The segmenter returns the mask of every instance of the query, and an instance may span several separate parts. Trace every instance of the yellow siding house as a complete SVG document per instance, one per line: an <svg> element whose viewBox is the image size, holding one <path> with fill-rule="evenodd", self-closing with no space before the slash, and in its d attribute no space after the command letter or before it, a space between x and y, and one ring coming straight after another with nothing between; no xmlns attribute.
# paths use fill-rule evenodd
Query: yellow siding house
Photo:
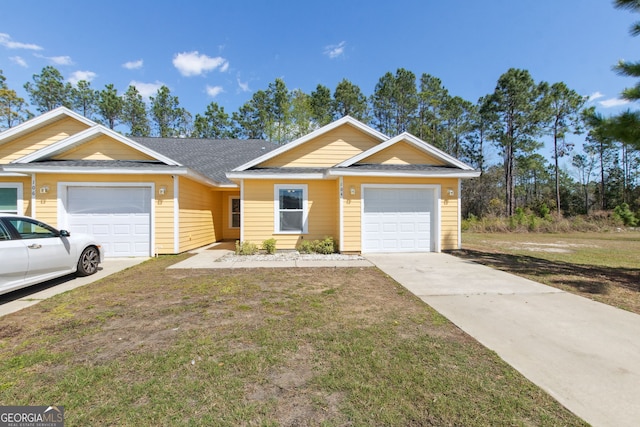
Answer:
<svg viewBox="0 0 640 427"><path fill-rule="evenodd" d="M478 176L479 172L407 133L390 138L348 116L281 147L262 140L222 140L125 137L65 108L59 108L0 133L0 211L30 215L72 232L89 232L101 241L108 257L182 253L221 240L242 240L257 243L270 238L277 239L277 249L293 249L303 241L332 237L337 241L341 252L395 252L436 251L459 248L460 244L460 179Z"/></svg>

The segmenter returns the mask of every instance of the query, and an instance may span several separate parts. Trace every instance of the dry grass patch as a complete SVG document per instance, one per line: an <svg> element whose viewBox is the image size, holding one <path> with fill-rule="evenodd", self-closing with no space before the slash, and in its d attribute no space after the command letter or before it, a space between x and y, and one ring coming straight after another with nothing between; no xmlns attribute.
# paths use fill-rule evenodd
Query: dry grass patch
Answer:
<svg viewBox="0 0 640 427"><path fill-rule="evenodd" d="M579 233L557 234L535 233L463 233L463 251L454 251L453 254L518 275L601 302L640 314L640 268L639 264L640 242L640 232L613 232L611 233Z"/></svg>
<svg viewBox="0 0 640 427"><path fill-rule="evenodd" d="M165 270L185 256L157 258L85 287L61 295L3 318L0 327L0 401L4 404L64 404L68 425L286 425L397 425L581 425L585 424L491 353L375 268L319 269Z"/></svg>

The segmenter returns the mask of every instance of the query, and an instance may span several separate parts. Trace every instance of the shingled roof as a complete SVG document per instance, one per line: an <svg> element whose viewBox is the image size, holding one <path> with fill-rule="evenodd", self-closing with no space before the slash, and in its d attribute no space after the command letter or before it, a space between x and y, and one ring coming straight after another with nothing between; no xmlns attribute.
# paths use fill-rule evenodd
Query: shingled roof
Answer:
<svg viewBox="0 0 640 427"><path fill-rule="evenodd" d="M267 141L254 139L244 140L237 139L227 140L179 138L131 137L129 138L200 173L219 183L226 184L232 183L227 178L225 173L278 147L278 145Z"/></svg>

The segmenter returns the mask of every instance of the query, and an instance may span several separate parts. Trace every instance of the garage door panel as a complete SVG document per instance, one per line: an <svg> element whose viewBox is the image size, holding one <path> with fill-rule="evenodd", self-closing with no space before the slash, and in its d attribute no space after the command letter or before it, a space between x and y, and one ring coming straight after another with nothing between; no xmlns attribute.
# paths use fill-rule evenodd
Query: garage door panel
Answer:
<svg viewBox="0 0 640 427"><path fill-rule="evenodd" d="M363 252L425 252L433 250L433 231L432 222L434 218L431 214L434 208L434 189L401 187L385 188L365 188L363 192Z"/></svg>
<svg viewBox="0 0 640 427"><path fill-rule="evenodd" d="M130 235L131 233L131 226L127 224L115 224L113 227L113 234L118 235Z"/></svg>
<svg viewBox="0 0 640 427"><path fill-rule="evenodd" d="M389 233L387 232L392 232L392 233L397 231L397 228L398 224L386 222L382 224L383 233L384 232Z"/></svg>
<svg viewBox="0 0 640 427"><path fill-rule="evenodd" d="M150 188L146 187L67 187L67 201L68 223L72 232L80 232L92 234L102 244L106 257L143 256L150 256L151 211L150 207L151 195Z"/></svg>
<svg viewBox="0 0 640 427"><path fill-rule="evenodd" d="M388 250L391 251L397 248L398 244L398 243L397 239L386 239L382 241L382 247L384 250Z"/></svg>

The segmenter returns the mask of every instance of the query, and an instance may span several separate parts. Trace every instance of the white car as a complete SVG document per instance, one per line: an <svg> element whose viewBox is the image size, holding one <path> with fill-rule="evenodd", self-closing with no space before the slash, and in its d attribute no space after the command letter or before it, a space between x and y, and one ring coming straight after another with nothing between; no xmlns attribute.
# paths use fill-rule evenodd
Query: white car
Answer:
<svg viewBox="0 0 640 427"><path fill-rule="evenodd" d="M65 230L58 230L42 222L32 218L10 214L0 214L0 295L5 293L55 278L67 275L75 272L79 276L85 276L93 274L98 270L98 266L103 260L104 255L99 244L90 236L82 234L71 234Z"/></svg>

